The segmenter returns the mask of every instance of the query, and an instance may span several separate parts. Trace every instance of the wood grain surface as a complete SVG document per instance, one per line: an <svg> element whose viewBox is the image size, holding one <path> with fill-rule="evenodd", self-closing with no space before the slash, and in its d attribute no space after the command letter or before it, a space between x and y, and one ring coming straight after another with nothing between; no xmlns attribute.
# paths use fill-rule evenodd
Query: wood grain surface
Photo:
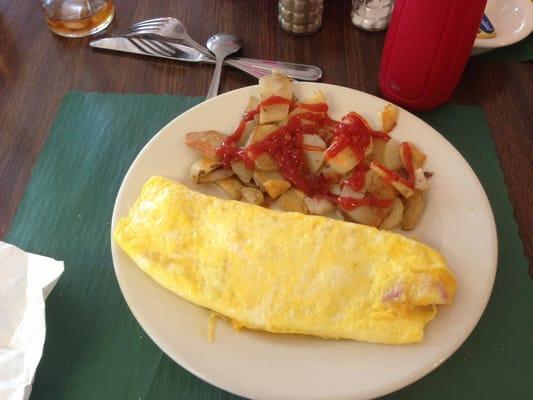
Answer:
<svg viewBox="0 0 533 400"><path fill-rule="evenodd" d="M92 38L72 39L61 38L48 30L38 1L22 1L0 0L0 238L5 236L50 128L61 98L69 90L195 95L205 95L214 67L206 65L194 65L94 50L87 45ZM153 1L123 0L116 2L116 17L106 33L119 34L135 21L162 16L177 16L186 25L191 36L202 42L215 32L231 32L241 37L243 42L242 56L282 60L320 65L324 72L323 81L350 87L379 96L378 77L380 56L385 36L385 32L369 33L354 28L350 21L351 1L326 1L322 28L314 35L307 37L293 37L282 31L277 22L277 2L272 0L253 1L243 0L165 0ZM524 245L524 251L533 274L533 111L533 69L530 63L478 60L474 58L469 61L452 101L461 104L478 105L484 108L490 125ZM226 91L256 83L255 79L239 71L228 68L224 70L220 91Z"/></svg>

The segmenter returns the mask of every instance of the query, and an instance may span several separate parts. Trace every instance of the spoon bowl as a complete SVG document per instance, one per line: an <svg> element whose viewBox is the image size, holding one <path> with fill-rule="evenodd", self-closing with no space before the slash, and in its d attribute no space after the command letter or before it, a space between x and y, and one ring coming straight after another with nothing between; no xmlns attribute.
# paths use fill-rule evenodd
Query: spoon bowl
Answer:
<svg viewBox="0 0 533 400"><path fill-rule="evenodd" d="M241 40L235 35L227 33L219 33L210 37L206 43L207 47L216 57L216 65L214 73L206 98L210 98L216 96L218 92L223 62L226 57L240 50L242 46Z"/></svg>

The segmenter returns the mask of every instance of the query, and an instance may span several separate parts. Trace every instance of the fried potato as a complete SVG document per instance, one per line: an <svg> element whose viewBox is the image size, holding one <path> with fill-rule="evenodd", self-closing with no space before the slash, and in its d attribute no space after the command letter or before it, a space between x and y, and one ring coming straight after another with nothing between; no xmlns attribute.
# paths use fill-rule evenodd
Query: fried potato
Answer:
<svg viewBox="0 0 533 400"><path fill-rule="evenodd" d="M244 161L240 160L236 161L232 161L231 164L231 168L235 174L242 182L246 184L250 182L252 178L253 172L253 171L247 168L246 167Z"/></svg>
<svg viewBox="0 0 533 400"><path fill-rule="evenodd" d="M204 176L221 167L222 165L220 162L206 157L202 157L192 164L190 168L190 174L192 179L194 183L199 183L199 179Z"/></svg>
<svg viewBox="0 0 533 400"><path fill-rule="evenodd" d="M408 198L413 195L414 191L403 183L398 181L391 181L390 183L400 194L406 198ZM380 177L382 178L386 178L386 172L384 172L381 168L376 165L372 163L370 166L371 170Z"/></svg>
<svg viewBox="0 0 533 400"><path fill-rule="evenodd" d="M245 146L249 141L251 136L255 130L257 126L258 122L254 119L251 120L245 123L245 127L237 143L238 146Z"/></svg>
<svg viewBox="0 0 533 400"><path fill-rule="evenodd" d="M193 132L187 133L185 141L186 145L196 150L205 156L211 159L215 160L219 160L220 158L216 153L216 148L220 146L222 142L227 136L219 132L212 130L207 131Z"/></svg>
<svg viewBox="0 0 533 400"><path fill-rule="evenodd" d="M323 175L325 177L331 182L340 182L343 177L343 174L338 172L330 166L328 165L323 165L319 171L319 173Z"/></svg>
<svg viewBox="0 0 533 400"><path fill-rule="evenodd" d="M304 151L303 151L307 166L312 173L316 173L322 165L324 161L324 152L326 147L326 143L318 135L304 134L303 139Z"/></svg>
<svg viewBox="0 0 533 400"><path fill-rule="evenodd" d="M233 175L233 171L231 169L219 168L205 175L199 177L197 183L203 184L208 183L213 183L228 178Z"/></svg>
<svg viewBox="0 0 533 400"><path fill-rule="evenodd" d="M429 188L429 184L424 172L421 168L414 170L415 174L415 189L423 191L428 189Z"/></svg>
<svg viewBox="0 0 533 400"><path fill-rule="evenodd" d="M272 104L274 105L264 106L260 107L259 120L260 124L265 124L277 122L284 120L288 116L289 112L289 104Z"/></svg>
<svg viewBox="0 0 533 400"><path fill-rule="evenodd" d="M262 153L256 158L254 162L255 164L255 169L259 171L274 171L278 170L278 166L275 160L270 154L266 153Z"/></svg>
<svg viewBox="0 0 533 400"><path fill-rule="evenodd" d="M391 170L395 170L400 169L402 165L400 157L400 143L394 139L389 139L391 140L387 141L384 147L383 154L382 164L387 168Z"/></svg>
<svg viewBox="0 0 533 400"><path fill-rule="evenodd" d="M231 177L226 179L215 182L223 191L229 195L231 199L235 200L239 200L241 197L241 189L243 185L236 177Z"/></svg>
<svg viewBox="0 0 533 400"><path fill-rule="evenodd" d="M306 214L308 213L308 209L304 201L305 195L302 191L294 188L290 188L279 197L276 203L278 204L280 208L286 211L294 211Z"/></svg>
<svg viewBox="0 0 533 400"><path fill-rule="evenodd" d="M275 71L270 75L259 78L259 83L260 99L264 100L272 96L279 96L287 99L291 99L293 95L293 84L292 80L277 71Z"/></svg>
<svg viewBox="0 0 533 400"><path fill-rule="evenodd" d="M365 185L367 190L375 197L381 199L393 199L398 197L399 193L396 189L385 181L379 174L372 170L368 171L365 177Z"/></svg>
<svg viewBox="0 0 533 400"><path fill-rule="evenodd" d="M414 229L422 213L425 206L425 199L424 192L417 190L405 201L405 208L403 213L402 228L404 230L410 230Z"/></svg>
<svg viewBox="0 0 533 400"><path fill-rule="evenodd" d="M270 198L275 199L277 198L289 189L291 185L287 180L281 179L273 179L265 182L264 185L266 191L270 197Z"/></svg>
<svg viewBox="0 0 533 400"><path fill-rule="evenodd" d="M395 126L397 121L398 113L398 108L392 104L388 104L380 114L381 121L382 127L382 131L386 133L390 132Z"/></svg>
<svg viewBox="0 0 533 400"><path fill-rule="evenodd" d="M353 169L357 165L359 161L356 155L351 148L347 147L341 151L333 157L329 159L326 159L326 163L338 173L343 174Z"/></svg>
<svg viewBox="0 0 533 400"><path fill-rule="evenodd" d="M257 205L261 205L264 203L265 199L263 194L259 189L243 186L241 188L241 198L246 202Z"/></svg>
<svg viewBox="0 0 533 400"><path fill-rule="evenodd" d="M373 161L377 161L383 164L383 157L386 143L388 142L383 139L379 138L373 138L372 144L373 144L371 153L367 155L366 159L370 162Z"/></svg>
<svg viewBox="0 0 533 400"><path fill-rule="evenodd" d="M301 103L306 104L315 104L326 103L326 101L324 93L320 90L315 90L312 95L304 99Z"/></svg>
<svg viewBox="0 0 533 400"><path fill-rule="evenodd" d="M335 205L326 199L322 198L305 197L304 202L308 209L311 214L320 215L324 215L329 213L335 210Z"/></svg>
<svg viewBox="0 0 533 400"><path fill-rule="evenodd" d="M411 153L412 164L414 170L422 168L424 166L426 159L426 155L419 150L415 145L410 142L403 142L400 147L399 155L402 164L405 169L408 170L407 162L405 155L405 146L409 146Z"/></svg>
<svg viewBox="0 0 533 400"><path fill-rule="evenodd" d="M341 208L341 211L345 217L354 222L371 226L378 227L390 211L391 210L383 209L378 207L372 206L361 206L355 208L352 210L346 210Z"/></svg>
<svg viewBox="0 0 533 400"><path fill-rule="evenodd" d="M262 191L266 191L264 184L268 181L271 180L282 180L284 179L280 172L278 171L253 171L253 175L252 176L255 183Z"/></svg>
<svg viewBox="0 0 533 400"><path fill-rule="evenodd" d="M264 100L272 96L278 96L291 100L293 93L293 89L292 80L285 76L275 71L269 76L265 76L259 79L260 99ZM275 104L273 105L261 107L259 116L260 124L264 124L268 123L281 121L287 117L289 110L289 104Z"/></svg>
<svg viewBox="0 0 533 400"><path fill-rule="evenodd" d="M252 144L260 141L264 139L269 135L278 129L278 126L277 126L273 124L267 124L263 125L256 125L249 139L248 144Z"/></svg>
<svg viewBox="0 0 533 400"><path fill-rule="evenodd" d="M389 214L379 226L380 229L392 229L400 225L402 222L404 210L404 205L400 198L395 198L393 203L391 212Z"/></svg>
<svg viewBox="0 0 533 400"><path fill-rule="evenodd" d="M246 113L253 110L257 107L259 103L259 99L258 98L254 96L250 96L247 105L245 109L245 113Z"/></svg>

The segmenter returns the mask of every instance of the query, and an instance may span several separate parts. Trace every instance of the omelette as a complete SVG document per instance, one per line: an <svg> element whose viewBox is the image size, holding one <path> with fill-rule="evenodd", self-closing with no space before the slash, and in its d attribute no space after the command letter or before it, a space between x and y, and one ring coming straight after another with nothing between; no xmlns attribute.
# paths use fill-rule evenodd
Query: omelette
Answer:
<svg viewBox="0 0 533 400"><path fill-rule="evenodd" d="M228 318L236 326L278 333L293 333L313 335L325 338L346 339L376 343L397 344L415 343L423 339L425 325L436 316L438 305L451 304L456 290L456 282L443 257L435 250L421 243L394 233L367 226L321 217L273 210L237 201L220 199L193 191L185 186L162 177L152 177L144 184L140 196L129 211L129 216L119 220L114 231L114 239L139 267L162 286L194 304L207 308Z"/></svg>

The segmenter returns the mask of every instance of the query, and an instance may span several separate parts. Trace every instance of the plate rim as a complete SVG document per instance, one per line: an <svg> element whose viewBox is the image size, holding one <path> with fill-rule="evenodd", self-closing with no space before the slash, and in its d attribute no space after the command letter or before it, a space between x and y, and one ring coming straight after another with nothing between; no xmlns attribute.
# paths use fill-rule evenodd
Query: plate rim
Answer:
<svg viewBox="0 0 533 400"><path fill-rule="evenodd" d="M240 92L259 88L258 84L241 87L224 93L195 105L171 120L157 131L143 147L136 156L129 166L127 171L122 180L116 196L111 219L110 239L111 245L111 252L114 272L122 295L127 305L137 322L159 349L180 366L205 382L229 393L256 399L268 398L250 392L246 385L237 388L222 381L216 376L208 376L175 355L148 324L141 318L128 293L124 289L124 284L119 277L117 261L120 249L113 239L113 233L118 217L118 210L123 194L123 187L136 163L163 131L167 130L177 120L201 107L208 102L217 101L220 97L232 96ZM482 317L490 300L494 287L498 266L498 238L494 213L487 194L477 175L470 164L447 138L434 128L416 115L397 105L399 110L408 114L436 133L440 140L444 141L462 160L469 170L483 196L483 203L491 217L489 222L492 245L492 258L495 264L490 273L490 287L487 291L487 296L483 301L483 305L479 310L479 314L465 332L465 336L453 343L452 350L446 355L430 366L413 374L408 381L401 384L393 383L384 383L385 390L375 391L370 397L382 396L392 393L413 384L433 371L449 359L470 336ZM299 86L304 86L325 88L329 87L352 91L364 96L368 96L377 101L382 102L387 100L366 92L344 86L319 82L294 82ZM358 398L356 393L343 398L349 399ZM147 275L145 279L150 279Z"/></svg>

